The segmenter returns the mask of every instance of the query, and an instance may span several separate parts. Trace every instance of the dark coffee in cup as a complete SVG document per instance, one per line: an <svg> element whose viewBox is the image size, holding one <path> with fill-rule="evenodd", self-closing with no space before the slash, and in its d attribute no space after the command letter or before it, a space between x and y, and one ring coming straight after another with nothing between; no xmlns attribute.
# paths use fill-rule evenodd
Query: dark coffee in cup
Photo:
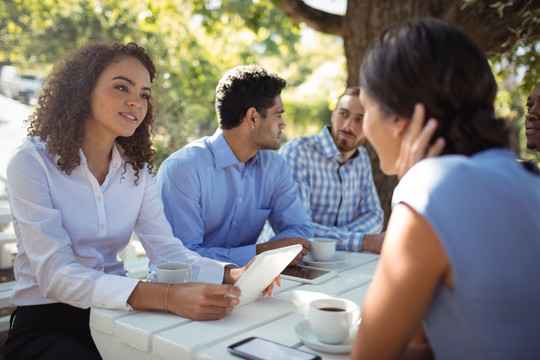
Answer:
<svg viewBox="0 0 540 360"><path fill-rule="evenodd" d="M320 342L328 344L338 344L343 342L350 336L353 325L360 316L360 310L357 304L347 299L335 298L330 297L328 298L323 298L311 301L309 305L309 314L308 318L311 331Z"/></svg>

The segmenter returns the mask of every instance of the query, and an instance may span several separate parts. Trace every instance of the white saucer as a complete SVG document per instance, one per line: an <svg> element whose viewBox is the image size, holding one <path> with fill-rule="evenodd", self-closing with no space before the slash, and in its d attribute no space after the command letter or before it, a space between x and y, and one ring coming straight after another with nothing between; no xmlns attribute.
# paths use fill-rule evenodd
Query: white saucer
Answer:
<svg viewBox="0 0 540 360"><path fill-rule="evenodd" d="M356 327L347 339L343 343L337 344L327 344L319 341L316 337L312 332L308 320L304 320L295 326L295 330L298 336L303 343L307 346L315 350L330 353L347 353L351 351L354 340L356 335L357 329Z"/></svg>
<svg viewBox="0 0 540 360"><path fill-rule="evenodd" d="M341 253L336 253L332 259L328 261L317 261L315 260L309 255L304 256L302 260L307 264L311 266L320 267L331 267L344 262L345 260L345 255Z"/></svg>

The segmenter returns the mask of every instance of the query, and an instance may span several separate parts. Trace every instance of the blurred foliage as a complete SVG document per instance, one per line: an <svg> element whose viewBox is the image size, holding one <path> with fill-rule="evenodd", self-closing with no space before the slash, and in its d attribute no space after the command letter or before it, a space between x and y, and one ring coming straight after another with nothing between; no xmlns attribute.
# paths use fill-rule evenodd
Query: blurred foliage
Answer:
<svg viewBox="0 0 540 360"><path fill-rule="evenodd" d="M165 157L192 140L213 133L217 127L214 105L215 88L220 78L228 69L241 64L257 63L285 78L289 84L284 97L289 128L293 128L296 121L302 124L311 121L328 121L328 93L309 98L306 104L302 98L287 99L294 91L294 87L303 83L323 63L343 57L342 42L334 37L321 35L312 35L310 44L301 44L302 27L294 23L268 1L252 1L117 0L3 0L0 4L0 62L13 64L26 72L30 71L43 75L50 73L52 67L65 53L90 41L121 42L134 41L143 46L152 54L159 72L152 88L157 111L155 134L156 164L160 164ZM344 68L339 68L341 75L339 80L344 81ZM324 87L313 91L327 91Z"/></svg>
<svg viewBox="0 0 540 360"><path fill-rule="evenodd" d="M499 75L501 79L516 78L518 79L516 90L522 94L528 96L538 81L540 81L540 35L536 35L525 40L517 44L507 51L493 57L491 60L494 65L494 71Z"/></svg>
<svg viewBox="0 0 540 360"><path fill-rule="evenodd" d="M323 126L330 123L331 110L330 110L326 101L318 101L313 103L309 103L304 101L289 101L285 99L284 102L284 106L286 110L284 117L286 123L288 127L284 134L283 142L285 142L297 136L312 133L319 132Z"/></svg>
<svg viewBox="0 0 540 360"><path fill-rule="evenodd" d="M496 101L496 110L498 115L508 120L513 132L513 150L520 156L525 159L534 159L540 162L540 153L526 149L526 141L524 125L524 120L526 112L526 100L537 83L540 82L540 34L526 39L507 51L491 58L491 63L499 86L499 90Z"/></svg>
<svg viewBox="0 0 540 360"><path fill-rule="evenodd" d="M52 67L65 53L90 41L121 42L135 41L151 52L159 72L152 89L157 111L157 121L155 131L156 165L178 148L199 137L212 134L217 127L214 105L215 88L220 78L229 69L240 64L257 63L286 79L288 83L283 95L287 125L285 136L289 138L309 132L318 132L322 126L330 122L330 112L346 81L346 69L342 39L309 30L287 18L276 5L278 0L19 0L1 0L0 5L0 63L11 63L23 70L45 75L51 71ZM517 133L519 148L523 149L523 122L525 98L539 79L538 41L538 37L530 39L508 52L491 60L499 81L507 84L497 99L498 112L512 121Z"/></svg>

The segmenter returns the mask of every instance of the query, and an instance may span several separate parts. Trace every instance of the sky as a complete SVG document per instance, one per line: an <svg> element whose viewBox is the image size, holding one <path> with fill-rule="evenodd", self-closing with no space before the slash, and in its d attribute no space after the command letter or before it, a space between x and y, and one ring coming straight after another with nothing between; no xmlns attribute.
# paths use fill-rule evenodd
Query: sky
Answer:
<svg viewBox="0 0 540 360"><path fill-rule="evenodd" d="M346 6L347 0L304 0L305 3L310 6L327 12L336 14L341 15L345 14L346 10Z"/></svg>

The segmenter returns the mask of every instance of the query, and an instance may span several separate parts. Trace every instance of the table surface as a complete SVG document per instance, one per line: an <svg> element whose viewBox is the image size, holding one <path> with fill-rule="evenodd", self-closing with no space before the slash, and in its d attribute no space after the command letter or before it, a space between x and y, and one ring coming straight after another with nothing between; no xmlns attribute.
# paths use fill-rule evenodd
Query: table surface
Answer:
<svg viewBox="0 0 540 360"><path fill-rule="evenodd" d="M220 359L240 359L227 352L227 346L250 336L257 336L320 355L322 359L336 360L349 358L349 353L336 354L317 351L303 344L294 329L296 325L307 318L307 304L315 299L333 296L352 300L361 307L380 256L370 253L339 252L345 255L345 260L331 268L336 271L338 275L319 284L313 285L290 280L282 279L282 287L277 288L272 298L261 298L254 302L237 308L224 318L214 321L195 321L158 311L132 311L128 312L96 308L91 310L90 325L92 335L103 358L116 360L127 359L131 360L144 359L194 359L201 360Z"/></svg>

